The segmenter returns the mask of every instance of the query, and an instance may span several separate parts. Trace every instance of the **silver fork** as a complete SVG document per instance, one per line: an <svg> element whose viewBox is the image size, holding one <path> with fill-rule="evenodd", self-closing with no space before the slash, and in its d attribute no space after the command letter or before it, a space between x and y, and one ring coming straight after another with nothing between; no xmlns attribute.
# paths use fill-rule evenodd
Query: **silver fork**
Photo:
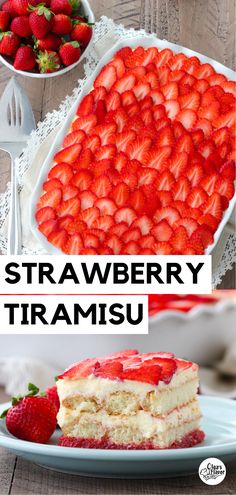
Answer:
<svg viewBox="0 0 236 495"><path fill-rule="evenodd" d="M22 87L18 82L15 77L11 78L4 91L0 101L0 148L8 153L11 157L11 196L9 217L8 242L7 254L21 254L22 249L21 234L21 228L20 207L18 189L18 181L15 160L21 153L32 130L35 129L35 121L31 106L28 98Z"/></svg>

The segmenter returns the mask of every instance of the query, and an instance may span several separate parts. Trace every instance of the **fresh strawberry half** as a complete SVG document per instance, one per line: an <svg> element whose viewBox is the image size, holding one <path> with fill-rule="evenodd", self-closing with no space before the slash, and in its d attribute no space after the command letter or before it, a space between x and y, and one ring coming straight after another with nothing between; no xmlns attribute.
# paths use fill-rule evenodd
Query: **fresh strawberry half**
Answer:
<svg viewBox="0 0 236 495"><path fill-rule="evenodd" d="M133 49L126 47L118 52L100 72L95 79L92 91L83 97L60 150L55 154L53 165L43 186L43 194L38 204L36 216L40 231L66 254L161 254L202 254L214 241L214 234L223 215L235 193L235 145L234 141L235 125L234 107L235 101L235 85L213 69L209 64L201 64L197 58L174 53L168 49L160 50L138 46ZM83 44L79 37L81 33L91 32L87 22L76 14L68 32L72 32L74 41L63 39L59 49L62 65L67 64L61 53L68 48L72 51L83 49ZM53 13L52 35L58 40L68 24L66 0L59 0L64 2L65 13ZM41 11L41 6L36 6L36 12Z"/></svg>

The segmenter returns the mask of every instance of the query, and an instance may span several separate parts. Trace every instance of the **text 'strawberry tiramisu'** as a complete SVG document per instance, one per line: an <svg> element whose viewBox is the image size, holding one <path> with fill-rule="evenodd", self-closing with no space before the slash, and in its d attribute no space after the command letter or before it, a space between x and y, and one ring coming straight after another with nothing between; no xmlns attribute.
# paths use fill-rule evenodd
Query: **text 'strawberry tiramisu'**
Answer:
<svg viewBox="0 0 236 495"><path fill-rule="evenodd" d="M204 435L200 428L201 413L196 395L198 388L198 365L181 359L175 358L173 354L161 352L142 354L135 350L129 350L105 357L88 359L73 365L62 374L57 382L57 386L60 402L58 421L63 433L59 443L61 446L95 448L118 449L161 449L191 447L203 441Z"/></svg>
<svg viewBox="0 0 236 495"><path fill-rule="evenodd" d="M51 244L67 254L128 254L132 255L177 254L189 255L202 254L215 240L214 236L234 194L235 164L235 99L236 85L214 69L209 63L202 63L196 56L189 57L183 53L174 53L168 48L160 50L154 46L147 48L138 45L133 51L130 47L121 48L98 74L89 93L83 97L60 148L55 155L37 205L36 218L39 230Z"/></svg>

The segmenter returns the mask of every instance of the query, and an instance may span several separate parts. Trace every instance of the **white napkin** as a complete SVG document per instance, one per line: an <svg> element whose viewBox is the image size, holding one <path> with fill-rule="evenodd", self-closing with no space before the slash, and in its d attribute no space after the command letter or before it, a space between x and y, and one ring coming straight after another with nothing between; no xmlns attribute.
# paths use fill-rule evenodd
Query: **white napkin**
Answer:
<svg viewBox="0 0 236 495"><path fill-rule="evenodd" d="M43 361L28 357L13 357L0 358L0 386L4 387L7 394L12 396L27 393L28 385L29 382L34 384L40 388L40 391L45 391L46 388L54 385L54 379L61 371L57 369L43 362Z"/></svg>

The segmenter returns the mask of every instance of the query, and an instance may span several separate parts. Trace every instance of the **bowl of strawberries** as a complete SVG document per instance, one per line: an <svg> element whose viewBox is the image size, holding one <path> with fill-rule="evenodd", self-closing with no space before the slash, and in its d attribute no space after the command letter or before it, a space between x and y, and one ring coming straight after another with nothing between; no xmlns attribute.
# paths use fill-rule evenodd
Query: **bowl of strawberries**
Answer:
<svg viewBox="0 0 236 495"><path fill-rule="evenodd" d="M87 0L0 0L0 62L11 70L25 76L37 78L47 78L66 73L80 63L88 51L93 35L94 15Z"/></svg>

